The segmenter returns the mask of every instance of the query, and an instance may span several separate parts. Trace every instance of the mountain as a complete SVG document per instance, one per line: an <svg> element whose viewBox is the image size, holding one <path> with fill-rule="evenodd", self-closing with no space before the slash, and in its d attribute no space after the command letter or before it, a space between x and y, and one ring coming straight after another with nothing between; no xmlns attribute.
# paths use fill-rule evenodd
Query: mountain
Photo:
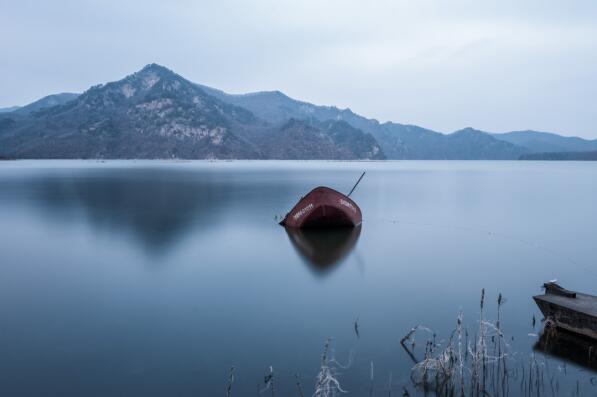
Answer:
<svg viewBox="0 0 597 397"><path fill-rule="evenodd" d="M393 147L397 149L393 152L403 159L411 159L478 160L482 159L497 160L517 159L522 154L529 151L522 147L496 139L488 133L470 128L463 129L450 134L444 134L413 125L406 125L388 122L381 125L387 137L381 141L386 142L391 138L395 139L398 143Z"/></svg>
<svg viewBox="0 0 597 397"><path fill-rule="evenodd" d="M469 127L445 136L448 143L446 151L448 158L477 159L492 159L497 160L516 159L528 151L524 148L508 142L497 140L489 134Z"/></svg>
<svg viewBox="0 0 597 397"><path fill-rule="evenodd" d="M315 123L301 120L291 119L280 127L265 136L260 145L263 149L267 158L276 159L328 159L332 160L385 159L385 155L375 140L370 134L366 134L342 121L329 121L322 123Z"/></svg>
<svg viewBox="0 0 597 397"><path fill-rule="evenodd" d="M64 104L78 97L81 94L71 93L60 93L46 96L25 106L15 106L4 108L0 108L0 113L4 113L15 112L22 115L28 114L42 109Z"/></svg>
<svg viewBox="0 0 597 397"><path fill-rule="evenodd" d="M515 159L531 153L597 150L597 141L563 137L555 134L531 131L518 131L501 134L493 134L469 128L446 134L417 126L388 122L383 123L334 106L321 106L293 99L276 90L237 95L229 94L217 89L191 82L162 66L152 64L121 80L92 87L82 94L63 93L49 96L13 111L0 114L0 157L21 158L136 158L311 159Z"/></svg>
<svg viewBox="0 0 597 397"><path fill-rule="evenodd" d="M335 129L310 123L305 126L303 137L311 137L310 144L296 145L285 152L273 146L272 141L281 144L301 143L288 137L293 130L287 124L279 125L261 120L249 110L221 100L166 68L152 63L140 71L118 81L92 87L84 93L69 100L63 95L56 97L65 100L50 107L36 105L38 110L25 112L17 111L0 117L0 156L12 158L182 158L197 159L212 158L235 159L269 158L276 153L291 153L294 158L383 158L383 153L373 138L359 130L344 128L347 132L345 140L335 135ZM326 147L320 157L311 155L314 147Z"/></svg>
<svg viewBox="0 0 597 397"><path fill-rule="evenodd" d="M276 123L283 122L291 118L303 120L319 120L342 119L353 124L355 120L351 119L355 117L362 120L367 124L369 120L355 114L349 109L339 109L334 106L321 106L293 99L278 91L265 91L239 95L229 94L217 89L202 85L197 85L211 95L225 102L240 106L249 110L254 113L257 117Z"/></svg>
<svg viewBox="0 0 597 397"><path fill-rule="evenodd" d="M527 130L528 131L515 131L507 133L493 134L495 138L517 145L525 147L531 152L556 152L579 151L586 151L597 150L597 140L588 140L577 137L565 137L552 133Z"/></svg>
<svg viewBox="0 0 597 397"><path fill-rule="evenodd" d="M558 161L556 160L565 161L597 161L597 151L587 151L583 152L556 152L536 153L526 154L521 156L519 160L543 160Z"/></svg>
<svg viewBox="0 0 597 397"><path fill-rule="evenodd" d="M42 109L64 104L77 98L81 94L71 93L60 93L46 96L40 99L25 106L19 107L14 110L21 114L26 114L41 110Z"/></svg>
<svg viewBox="0 0 597 397"><path fill-rule="evenodd" d="M207 92L225 102L246 108L262 119L272 122L279 122L291 118L310 121L341 120L358 129L371 134L376 140L388 159L516 159L528 150L515 144L498 139L490 134L478 130L468 129L449 134L444 134L420 127L389 122L381 124L377 120L369 119L354 113L349 109L342 109L332 106L320 106L293 99L278 91L268 91L237 95L229 94L207 86L200 86Z"/></svg>
<svg viewBox="0 0 597 397"><path fill-rule="evenodd" d="M225 102L246 108L262 119L274 123L281 123L289 119L312 121L342 120L353 127L370 134L377 140L387 157L395 159L400 157L402 150L400 141L394 136L388 135L377 120L366 118L354 113L349 109L340 109L334 106L321 106L293 99L279 91L265 91L240 95L228 94L220 90L206 86L200 85L207 92Z"/></svg>
<svg viewBox="0 0 597 397"><path fill-rule="evenodd" d="M377 140L387 157L391 159L515 159L523 153L597 150L597 140L588 140L576 137L565 137L552 133L533 131L518 131L496 134L470 129L463 135L460 130L453 134L445 134L413 125L406 125L392 122L380 123L374 119L369 119L354 113L349 109L340 109L334 106L321 106L293 99L278 91L267 91L238 95L228 94L220 90L205 86L200 87L225 102L246 108L262 119L272 122L281 122L290 118L301 120L344 120L352 126L370 134ZM495 141L507 142L512 145L505 145ZM494 139L489 139L488 135Z"/></svg>
<svg viewBox="0 0 597 397"><path fill-rule="evenodd" d="M249 128L258 124L256 118L247 110L223 103L207 94L193 84L167 69L158 65L153 64L119 81L93 87L71 101L31 113L30 117L23 120L16 119L5 132L0 121L0 141L7 150L6 157L44 158L159 158L170 157L193 158L260 158L259 153L252 145L230 131L235 128Z"/></svg>

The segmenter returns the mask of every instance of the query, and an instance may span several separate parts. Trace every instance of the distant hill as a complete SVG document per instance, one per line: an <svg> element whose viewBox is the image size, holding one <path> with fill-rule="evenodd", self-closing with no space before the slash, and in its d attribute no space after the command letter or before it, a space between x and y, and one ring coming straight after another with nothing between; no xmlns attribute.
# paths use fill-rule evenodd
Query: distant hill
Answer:
<svg viewBox="0 0 597 397"><path fill-rule="evenodd" d="M528 151L526 148L507 142L497 140L487 133L470 128L466 128L455 132L446 136L447 143L446 154L448 159L464 158L465 159L493 159L497 160L516 159L522 154Z"/></svg>
<svg viewBox="0 0 597 397"><path fill-rule="evenodd" d="M41 110L42 109L64 104L68 102L77 98L81 94L71 93L61 93L57 94L49 95L31 103L27 105L23 106L15 106L4 108L0 108L0 113L7 113L14 112L20 115L24 115Z"/></svg>
<svg viewBox="0 0 597 397"><path fill-rule="evenodd" d="M289 118L301 120L343 120L352 126L370 134L378 141L386 156L390 159L516 159L528 150L515 144L501 140L485 132L471 129L462 130L452 134L444 134L420 127L389 122L381 124L377 120L369 119L354 113L349 109L342 109L332 106L320 106L293 99L278 91L268 91L238 95L228 94L220 90L205 86L201 86L207 92L228 103L246 108L262 119L272 122L280 122Z"/></svg>
<svg viewBox="0 0 597 397"><path fill-rule="evenodd" d="M57 94L49 95L27 105L26 106L18 107L15 111L22 114L26 114L38 111L42 109L64 104L77 98L81 94L71 93L61 93Z"/></svg>
<svg viewBox="0 0 597 397"><path fill-rule="evenodd" d="M553 133L541 132L528 130L526 131L515 131L507 133L497 134L492 134L495 138L525 147L531 152L555 152L578 151L584 151L597 150L597 140L588 140L577 137L564 137Z"/></svg>
<svg viewBox="0 0 597 397"><path fill-rule="evenodd" d="M11 106L13 107L0 108L0 113L5 113L12 112L19 109L21 107L17 106Z"/></svg>
<svg viewBox="0 0 597 397"><path fill-rule="evenodd" d="M597 161L597 151L591 151L587 152L557 152L537 153L525 154L520 157L521 160L539 160L562 161Z"/></svg>
<svg viewBox="0 0 597 397"><path fill-rule="evenodd" d="M252 159L269 158L275 153L280 153L282 158L290 151L273 151L271 143L278 139L280 145L292 145L292 158L323 158L352 159L385 158L374 138L358 130L344 128L347 132L340 137L335 134L335 129L324 125L308 125L304 137L310 137L309 143L294 139L280 139L289 129L288 125L277 125L263 121L246 109L220 100L194 84L162 66L151 64L124 79L91 88L79 96L53 96L54 106L45 97L42 105L38 102L0 117L0 156L11 158L123 158ZM314 156L312 151L326 147L320 156Z"/></svg>
<svg viewBox="0 0 597 397"><path fill-rule="evenodd" d="M92 87L82 94L65 93L47 96L31 104L0 114L0 156L14 158L181 158L332 159L517 159L524 155L535 153L597 150L597 141L564 137L555 134L531 131L519 131L501 134L492 134L468 127L448 135L421 127L390 122L383 123L334 106L321 106L293 99L278 91L268 91L239 95L228 94L220 90L191 82L162 66L151 64L139 71L118 81Z"/></svg>
<svg viewBox="0 0 597 397"><path fill-rule="evenodd" d="M391 138L398 142L394 147L396 151L400 150L398 154L399 158L410 159L481 160L479 159L501 160L516 159L522 154L528 152L526 148L507 142L498 140L488 133L470 128L463 129L450 134L443 134L416 126L393 123L384 123L381 127L385 130L386 142Z"/></svg>

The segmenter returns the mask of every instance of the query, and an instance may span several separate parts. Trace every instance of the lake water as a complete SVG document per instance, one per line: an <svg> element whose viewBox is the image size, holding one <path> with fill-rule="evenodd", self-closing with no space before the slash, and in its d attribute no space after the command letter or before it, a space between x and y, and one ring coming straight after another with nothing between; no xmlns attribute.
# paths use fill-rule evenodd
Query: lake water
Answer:
<svg viewBox="0 0 597 397"><path fill-rule="evenodd" d="M402 395L403 387L416 394L409 377L413 363L398 341L414 326L421 323L433 330L439 339L448 337L461 310L470 332L478 326L480 289L485 288L487 317L494 320L498 292L505 296L501 320L515 359L530 358L542 318L532 299L544 281L556 278L567 288L597 294L597 164L569 162L445 162L441 161L347 162L4 161L0 165L0 396L224 396L231 366L236 366L231 396L256 396L272 366L277 396L296 396L295 374L299 374L306 396L312 395L325 341L331 336L336 359L344 364L352 351L352 364L337 375L348 395ZM352 233L325 235L287 233L276 221L313 187L323 184L347 193L363 169L368 172L352 197L363 210L363 228ZM558 379L561 394L597 395L596 373L553 356L540 356ZM414 355L421 356L426 335L421 335ZM514 386L511 395L523 394Z"/></svg>

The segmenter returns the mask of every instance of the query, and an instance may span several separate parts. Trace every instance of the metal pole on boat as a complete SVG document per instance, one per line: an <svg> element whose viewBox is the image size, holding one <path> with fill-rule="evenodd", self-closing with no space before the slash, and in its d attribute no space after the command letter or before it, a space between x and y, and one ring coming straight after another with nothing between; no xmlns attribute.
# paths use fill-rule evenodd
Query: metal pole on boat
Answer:
<svg viewBox="0 0 597 397"><path fill-rule="evenodd" d="M351 197L350 196L356 188L359 183L364 176L366 172L364 171L356 183L348 194L347 197Z"/></svg>

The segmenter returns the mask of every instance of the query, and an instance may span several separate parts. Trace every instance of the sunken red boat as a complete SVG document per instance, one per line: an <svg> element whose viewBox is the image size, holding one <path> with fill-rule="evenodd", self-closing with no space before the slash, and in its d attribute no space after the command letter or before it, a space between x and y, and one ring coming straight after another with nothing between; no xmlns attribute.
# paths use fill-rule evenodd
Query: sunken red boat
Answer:
<svg viewBox="0 0 597 397"><path fill-rule="evenodd" d="M299 228L318 228L341 227L354 227L359 226L362 222L362 216L361 211L357 204L350 197L366 173L363 172L349 193L345 195L333 189L322 186L315 188L300 200L285 217L279 224L286 227Z"/></svg>
<svg viewBox="0 0 597 397"><path fill-rule="evenodd" d="M355 227L361 224L362 220L361 210L355 202L347 196L337 191L327 187L320 186L314 189L301 199L284 218L280 224L287 227L306 228L347 227Z"/></svg>

